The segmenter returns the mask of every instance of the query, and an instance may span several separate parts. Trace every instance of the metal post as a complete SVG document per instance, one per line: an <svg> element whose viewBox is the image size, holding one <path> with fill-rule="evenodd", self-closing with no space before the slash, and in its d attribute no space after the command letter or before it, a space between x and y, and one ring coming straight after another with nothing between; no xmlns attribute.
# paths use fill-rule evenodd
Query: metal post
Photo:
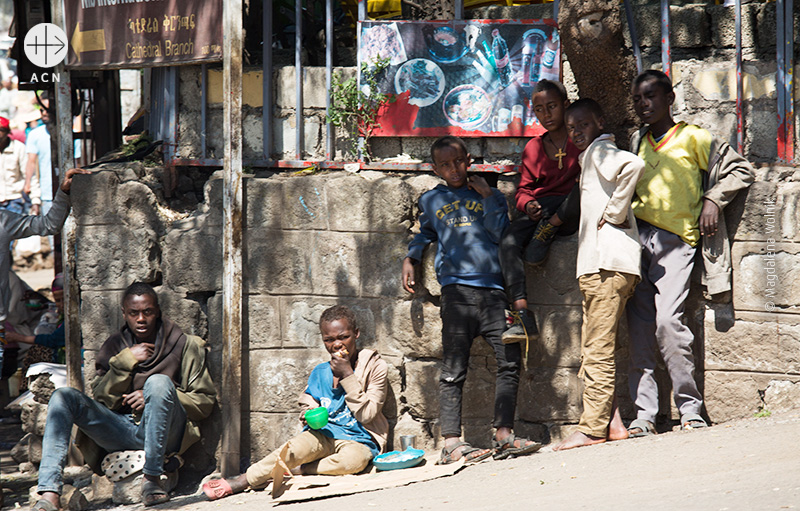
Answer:
<svg viewBox="0 0 800 511"><path fill-rule="evenodd" d="M361 54L360 49L361 29L361 25L359 22L356 27L357 31L356 37L357 41L356 49L357 63L356 69L357 77L357 87L360 91L361 85L360 79L361 77ZM360 22L367 19L367 0L358 0L358 21ZM364 137L360 136L359 135L357 147L357 159L360 163L363 158L363 152L365 141Z"/></svg>
<svg viewBox="0 0 800 511"><path fill-rule="evenodd" d="M786 60L786 64L784 68L786 75L784 82L785 94L785 113L784 117L785 121L785 158L787 162L793 162L794 158L794 146L795 142L794 131L794 95L793 78L794 56L793 42L794 38L793 11L793 0L785 0L785 10L784 14L785 24L785 44L784 55Z"/></svg>
<svg viewBox="0 0 800 511"><path fill-rule="evenodd" d="M243 42L242 19L242 0L224 1L223 102L224 130L223 223L223 290L222 342L223 354L222 391L223 422L221 472L225 478L240 473L242 377L242 307L243 303L242 282L242 231L243 227L242 172L242 60Z"/></svg>
<svg viewBox="0 0 800 511"><path fill-rule="evenodd" d="M200 135L201 141L201 152L202 158L207 158L207 79L208 72L207 68L207 64L201 64L201 131Z"/></svg>
<svg viewBox="0 0 800 511"><path fill-rule="evenodd" d="M263 75L262 100L263 157L266 161L271 159L273 137L272 132L272 80L273 76L272 63L272 0L263 0L263 11L262 15L263 25L262 59L263 63L262 70Z"/></svg>
<svg viewBox="0 0 800 511"><path fill-rule="evenodd" d="M560 4L560 0L554 0L553 3L553 18L557 23L558 21L559 10Z"/></svg>
<svg viewBox="0 0 800 511"><path fill-rule="evenodd" d="M637 67L637 73L642 73L643 69L643 62L636 29L634 19L632 8L630 0L624 0L624 4L627 22L629 29L632 45Z"/></svg>
<svg viewBox="0 0 800 511"><path fill-rule="evenodd" d="M736 10L735 17L736 47L736 65L737 87L736 105L737 125L737 149L740 154L744 153L743 134L744 127L743 118L743 89L742 66L742 46L741 15L741 0L736 0L735 5Z"/></svg>
<svg viewBox="0 0 800 511"><path fill-rule="evenodd" d="M333 30L333 9L332 0L326 0L326 86L327 90L326 97L326 160L331 160L335 157L334 138L334 134L333 127L329 119L331 104L332 78L332 66Z"/></svg>
<svg viewBox="0 0 800 511"><path fill-rule="evenodd" d="M777 155L779 161L786 161L787 126L786 111L786 84L788 76L786 68L785 49L786 32L785 5L785 0L777 0L776 5L776 22L777 26L776 31L777 71L777 111L778 119L777 142Z"/></svg>
<svg viewBox="0 0 800 511"><path fill-rule="evenodd" d="M64 290L65 326L65 351L67 371L67 382L69 386L81 390L83 389L81 346L79 291L78 284L75 278L75 242L74 229L65 229L62 239L63 271L65 282ZM74 148L72 128L71 101L72 88L70 75L63 62L54 69L61 76L61 80L55 84L55 104L57 124L57 158L61 178L65 175L67 169L74 165ZM63 29L65 25L63 6L61 0L55 0L51 2L52 12L52 22Z"/></svg>
<svg viewBox="0 0 800 511"><path fill-rule="evenodd" d="M459 20L464 18L464 5L463 0L455 0L455 6L454 19L455 19Z"/></svg>
<svg viewBox="0 0 800 511"><path fill-rule="evenodd" d="M671 46L670 45L670 23L669 0L661 0L661 22L662 44L662 50L661 54L662 60L662 69L671 79L672 77Z"/></svg>
<svg viewBox="0 0 800 511"><path fill-rule="evenodd" d="M303 129L303 71L301 58L302 44L302 0L296 0L295 11L295 23L296 27L295 50L296 97L296 160L302 160L304 136Z"/></svg>

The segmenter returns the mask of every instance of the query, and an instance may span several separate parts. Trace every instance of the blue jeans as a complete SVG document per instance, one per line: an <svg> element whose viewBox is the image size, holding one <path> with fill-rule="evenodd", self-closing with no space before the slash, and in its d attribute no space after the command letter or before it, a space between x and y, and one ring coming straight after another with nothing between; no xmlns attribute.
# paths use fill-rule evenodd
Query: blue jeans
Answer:
<svg viewBox="0 0 800 511"><path fill-rule="evenodd" d="M130 416L117 413L73 388L60 388L53 393L49 404L42 451L42 459L39 470L38 493L49 492L60 493L63 485L62 472L67 460L71 429L74 424L102 448L109 452L125 450L145 450L144 474L155 476L162 475L165 454L179 451L186 422L186 413L179 401L175 387L170 378L164 375L152 375L147 380L143 389L145 404L141 421L137 425Z"/></svg>

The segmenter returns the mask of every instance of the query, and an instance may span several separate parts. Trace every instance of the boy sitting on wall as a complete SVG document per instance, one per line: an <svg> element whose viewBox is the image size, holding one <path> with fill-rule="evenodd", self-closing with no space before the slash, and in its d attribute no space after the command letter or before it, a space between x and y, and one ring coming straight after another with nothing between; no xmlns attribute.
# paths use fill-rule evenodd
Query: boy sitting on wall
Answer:
<svg viewBox="0 0 800 511"><path fill-rule="evenodd" d="M272 479L276 466L283 463L289 470L302 466L303 474L341 475L359 473L385 447L389 429L388 422L382 412L388 389L387 366L378 353L369 349L359 349L356 342L360 334L354 313L346 306L335 306L323 311L320 320L320 329L325 348L331 356L330 361L317 365L310 375L307 386L299 398L303 410L299 418L305 425L305 415L308 410L322 406L328 409L328 423L315 431L306 424L303 431L260 461L247 469L246 473L227 479L210 480L202 488L211 501L252 488L264 488Z"/></svg>

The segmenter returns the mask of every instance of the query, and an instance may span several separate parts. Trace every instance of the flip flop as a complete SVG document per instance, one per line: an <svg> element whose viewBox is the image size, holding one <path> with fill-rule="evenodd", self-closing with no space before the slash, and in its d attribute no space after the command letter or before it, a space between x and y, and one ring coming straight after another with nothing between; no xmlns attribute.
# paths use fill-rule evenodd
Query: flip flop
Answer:
<svg viewBox="0 0 800 511"><path fill-rule="evenodd" d="M706 428L709 426L704 419L699 415L690 413L683 416L681 420L681 430L689 430Z"/></svg>
<svg viewBox="0 0 800 511"><path fill-rule="evenodd" d="M35 511L59 511L59 508L48 501L44 499L39 499L30 510Z"/></svg>
<svg viewBox="0 0 800 511"><path fill-rule="evenodd" d="M217 500L231 495L234 493L229 483L224 479L214 479L205 483L202 487L204 493L205 493L209 500Z"/></svg>
<svg viewBox="0 0 800 511"><path fill-rule="evenodd" d="M635 419L631 423L627 429L629 434L629 438L636 438L654 435L657 434L656 430L653 423L649 421L642 419Z"/></svg>
<svg viewBox="0 0 800 511"><path fill-rule="evenodd" d="M447 447L443 448L439 459L436 464L439 465L444 465L456 462L464 458L465 463L476 463L486 459L492 455L493 451L490 449L482 449L472 446L466 442L460 442L448 448ZM463 447L461 451L461 456L454 458L452 453L460 447Z"/></svg>
<svg viewBox="0 0 800 511"><path fill-rule="evenodd" d="M170 499L168 492L156 481L151 481L147 479L143 479L142 486L142 501L145 506L152 506L168 502Z"/></svg>
<svg viewBox="0 0 800 511"><path fill-rule="evenodd" d="M535 442L525 438L518 438L512 433L501 442L493 438L493 446L495 451L493 455L495 460L501 460L511 457L515 457L533 453L537 451L542 447L541 443Z"/></svg>

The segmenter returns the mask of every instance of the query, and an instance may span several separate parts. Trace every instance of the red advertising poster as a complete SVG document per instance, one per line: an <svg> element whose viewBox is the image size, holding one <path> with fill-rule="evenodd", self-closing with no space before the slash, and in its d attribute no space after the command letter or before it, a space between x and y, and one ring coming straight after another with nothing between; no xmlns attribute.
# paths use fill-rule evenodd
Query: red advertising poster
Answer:
<svg viewBox="0 0 800 511"><path fill-rule="evenodd" d="M383 92L396 95L396 100L381 111L374 136L440 136L448 134L466 137L505 136L533 136L544 131L534 116L530 100L533 88L540 79L560 80L561 58L560 42L556 23L550 20L455 20L451 21L369 21L360 23L359 62L372 63L378 58L389 59L389 66L380 77L378 84Z"/></svg>

